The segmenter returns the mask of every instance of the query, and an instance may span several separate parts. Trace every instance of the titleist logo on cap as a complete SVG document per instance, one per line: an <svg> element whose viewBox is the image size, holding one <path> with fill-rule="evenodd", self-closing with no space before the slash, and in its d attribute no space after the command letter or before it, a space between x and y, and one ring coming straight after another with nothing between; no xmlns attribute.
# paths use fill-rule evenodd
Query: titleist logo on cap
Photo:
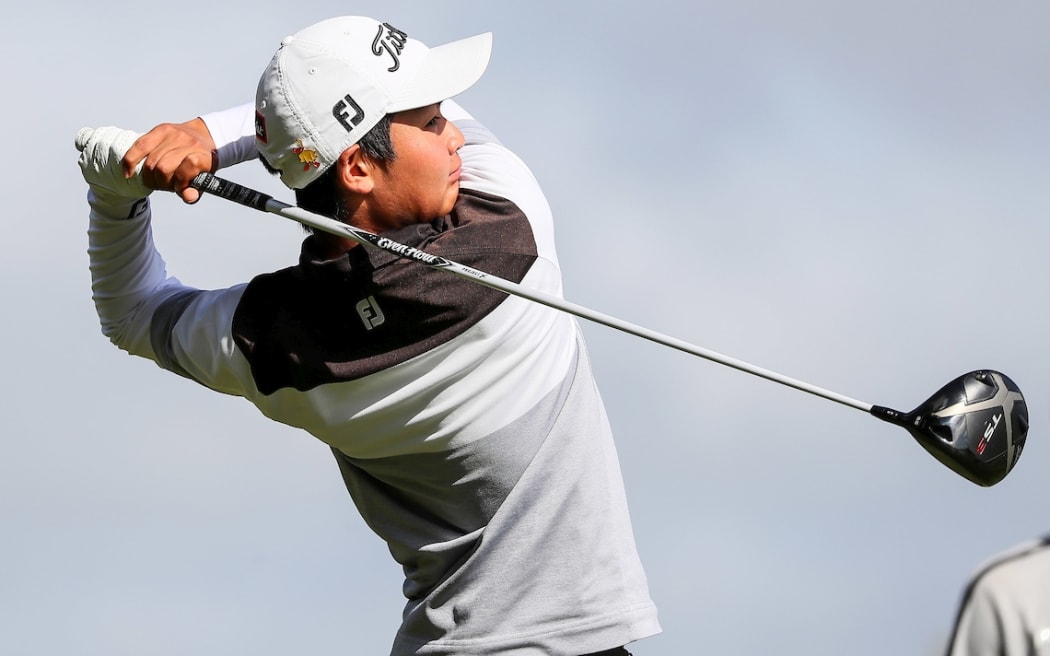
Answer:
<svg viewBox="0 0 1050 656"><path fill-rule="evenodd" d="M408 36L405 32L393 27L388 23L383 22L379 27L372 45L372 52L377 56L382 56L384 52L390 54L393 60L393 65L387 69L390 72L396 72L400 67L400 56L407 42Z"/></svg>

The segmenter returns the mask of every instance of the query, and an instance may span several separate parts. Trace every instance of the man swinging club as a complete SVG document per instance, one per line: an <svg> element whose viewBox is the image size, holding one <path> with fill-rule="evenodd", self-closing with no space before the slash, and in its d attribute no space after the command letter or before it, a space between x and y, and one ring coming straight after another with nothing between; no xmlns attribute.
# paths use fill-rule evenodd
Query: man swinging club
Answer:
<svg viewBox="0 0 1050 656"><path fill-rule="evenodd" d="M485 34L430 49L390 25L362 17L341 17L319 22L284 40L259 80L255 103L152 129L144 135L108 126L80 134L80 167L89 186L89 238L93 296L104 333L120 348L219 392L244 397L269 418L304 430L329 445L357 509L403 568L406 605L391 655L627 655L623 646L661 631L635 544L613 438L577 321L563 313L319 231L304 238L298 264L225 289L201 291L170 276L153 244L149 195L152 189L173 190L189 203L199 198L189 182L197 175L258 157L295 193L298 206L558 297L562 290L550 207L529 168L451 98L473 85L487 67L492 38Z"/></svg>

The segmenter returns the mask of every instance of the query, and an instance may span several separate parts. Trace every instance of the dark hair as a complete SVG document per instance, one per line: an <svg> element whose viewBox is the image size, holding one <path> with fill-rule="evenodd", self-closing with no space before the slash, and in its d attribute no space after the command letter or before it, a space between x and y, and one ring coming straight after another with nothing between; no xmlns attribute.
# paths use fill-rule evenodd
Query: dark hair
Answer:
<svg viewBox="0 0 1050 656"><path fill-rule="evenodd" d="M311 212L342 220L344 209L334 181L336 167L330 166L322 175L302 189L295 191L297 205ZM390 136L391 116L386 115L367 133L357 142L363 154L368 158L382 165L397 158ZM262 164L271 174L278 175L279 171L270 165L264 158L260 157ZM313 232L309 227L303 226L309 232Z"/></svg>

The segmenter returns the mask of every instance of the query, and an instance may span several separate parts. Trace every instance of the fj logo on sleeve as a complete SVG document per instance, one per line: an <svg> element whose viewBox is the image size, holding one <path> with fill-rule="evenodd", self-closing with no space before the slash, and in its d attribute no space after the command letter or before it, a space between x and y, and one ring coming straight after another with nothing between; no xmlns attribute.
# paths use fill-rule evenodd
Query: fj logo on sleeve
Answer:
<svg viewBox="0 0 1050 656"><path fill-rule="evenodd" d="M370 296L357 303L356 309L366 329L370 331L385 323L385 316L373 296Z"/></svg>
<svg viewBox="0 0 1050 656"><path fill-rule="evenodd" d="M393 60L393 65L387 69L390 72L396 72L400 66L400 56L407 41L407 34L393 27L387 23L383 23L379 28L372 45L372 52L377 56L382 56L383 52L389 53Z"/></svg>

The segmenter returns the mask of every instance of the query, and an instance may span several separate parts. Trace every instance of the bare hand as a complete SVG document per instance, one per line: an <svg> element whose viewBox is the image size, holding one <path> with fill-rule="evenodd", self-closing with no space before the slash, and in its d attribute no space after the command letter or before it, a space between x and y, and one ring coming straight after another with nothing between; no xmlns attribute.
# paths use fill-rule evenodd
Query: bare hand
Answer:
<svg viewBox="0 0 1050 656"><path fill-rule="evenodd" d="M143 162L142 179L149 188L174 191L187 203L196 203L200 197L200 192L189 185L199 172L216 172L218 160L215 144L203 120L196 118L181 124L166 123L158 125L139 138L126 153L122 163L125 176L131 178L139 161Z"/></svg>

